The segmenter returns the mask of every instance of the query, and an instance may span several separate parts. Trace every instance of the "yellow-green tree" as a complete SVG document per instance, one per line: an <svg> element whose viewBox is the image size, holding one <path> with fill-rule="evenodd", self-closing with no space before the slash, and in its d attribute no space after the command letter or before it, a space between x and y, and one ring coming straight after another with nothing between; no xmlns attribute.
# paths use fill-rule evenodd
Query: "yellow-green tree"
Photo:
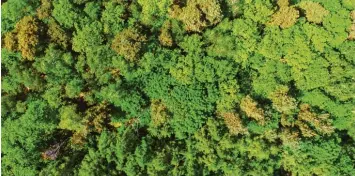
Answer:
<svg viewBox="0 0 355 176"><path fill-rule="evenodd" d="M269 23L269 24L274 25L280 26L282 28L288 28L292 26L296 23L297 19L299 16L299 11L293 7L291 6L290 8L288 0L278 0L279 10L271 16L273 17Z"/></svg>
<svg viewBox="0 0 355 176"><path fill-rule="evenodd" d="M171 23L170 21L166 21L163 25L160 31L159 39L160 43L164 46L172 46L173 44L173 39L171 33Z"/></svg>
<svg viewBox="0 0 355 176"><path fill-rule="evenodd" d="M138 32L138 30L133 28L129 28L123 30L115 36L114 40L112 42L112 49L124 57L127 61L132 62L138 61L137 60L140 52L142 48L143 44L146 40L146 37Z"/></svg>
<svg viewBox="0 0 355 176"><path fill-rule="evenodd" d="M3 41L3 47L9 50L9 51L13 51L17 50L18 46L17 41L17 37L16 33L12 31L13 32L9 32L5 33Z"/></svg>
<svg viewBox="0 0 355 176"><path fill-rule="evenodd" d="M257 102L256 102L248 95L242 99L240 105L241 110L246 113L247 116L257 121L258 123L263 124L265 123L264 114L264 113L263 109L257 107Z"/></svg>
<svg viewBox="0 0 355 176"><path fill-rule="evenodd" d="M306 15L307 20L311 22L313 22L317 24L321 23L323 21L324 17L328 15L329 13L330 12L323 7L323 6L316 2L308 1L302 1L298 6L304 10Z"/></svg>
<svg viewBox="0 0 355 176"><path fill-rule="evenodd" d="M40 30L39 25L37 21L34 17L30 16L26 16L20 20L16 25L17 38L18 42L18 50L21 51L23 58L30 60L33 60L36 53L36 48L39 43L39 34Z"/></svg>
<svg viewBox="0 0 355 176"><path fill-rule="evenodd" d="M39 19L43 19L47 18L51 15L52 5L50 0L41 0L41 5L38 9L37 7L37 15Z"/></svg>
<svg viewBox="0 0 355 176"><path fill-rule="evenodd" d="M322 114L318 115L310 110L310 105L306 104L302 104L301 106L300 104L300 111L298 114L298 119L295 124L298 126L301 132L304 137L310 137L318 135L316 134L318 133L324 135L328 135L334 132L334 128L332 127L330 119L329 120L330 115L328 114Z"/></svg>
<svg viewBox="0 0 355 176"><path fill-rule="evenodd" d="M280 112L283 113L287 114L293 112L291 111L297 108L296 100L293 98L287 95L289 90L290 89L286 86L280 86L273 92L269 95L269 97L271 100L275 109Z"/></svg>
<svg viewBox="0 0 355 176"><path fill-rule="evenodd" d="M222 17L223 17L219 1L217 0L208 0L210 1L202 0L187 0L186 5L187 6L181 7L178 5L173 5L171 10L170 12L170 16L179 20L183 22L187 31L200 32L205 28L212 25L216 24L221 21Z"/></svg>
<svg viewBox="0 0 355 176"><path fill-rule="evenodd" d="M238 114L231 112L227 112L225 113L221 113L222 118L223 117L225 125L226 125L229 130L229 133L233 135L243 134L247 133L247 128L243 126L241 119Z"/></svg>

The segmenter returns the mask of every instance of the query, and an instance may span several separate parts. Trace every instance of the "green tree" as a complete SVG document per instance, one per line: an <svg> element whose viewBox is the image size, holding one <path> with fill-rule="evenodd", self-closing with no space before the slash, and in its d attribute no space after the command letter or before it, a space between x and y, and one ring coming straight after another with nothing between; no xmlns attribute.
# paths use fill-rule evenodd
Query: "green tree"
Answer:
<svg viewBox="0 0 355 176"><path fill-rule="evenodd" d="M26 1L18 0L10 0L3 3L1 7L2 11L1 13L2 17L1 22L2 22L1 29L1 33L4 34L5 32L9 32L15 29L15 25L21 19L25 16L27 16L34 13L36 8L39 4L37 1L33 0Z"/></svg>
<svg viewBox="0 0 355 176"><path fill-rule="evenodd" d="M96 46L101 44L103 42L102 31L102 27L101 23L97 22L93 22L93 23L85 25L83 28L79 29L77 29L77 31L74 35L72 40L73 50L77 52L87 52Z"/></svg>
<svg viewBox="0 0 355 176"><path fill-rule="evenodd" d="M72 28L78 19L82 17L79 12L79 9L74 6L69 0L55 0L53 3L53 9L52 16L65 28Z"/></svg>
<svg viewBox="0 0 355 176"><path fill-rule="evenodd" d="M51 110L45 102L40 99L28 99L28 106L26 112L22 115L15 119L7 119L2 126L3 130L2 139L2 150L3 154L2 159L3 166L1 171L5 174L14 175L38 175L39 170L38 166L42 164L41 155L41 151L43 147L48 145L47 142L53 137L52 135L55 131L58 120L55 111Z"/></svg>

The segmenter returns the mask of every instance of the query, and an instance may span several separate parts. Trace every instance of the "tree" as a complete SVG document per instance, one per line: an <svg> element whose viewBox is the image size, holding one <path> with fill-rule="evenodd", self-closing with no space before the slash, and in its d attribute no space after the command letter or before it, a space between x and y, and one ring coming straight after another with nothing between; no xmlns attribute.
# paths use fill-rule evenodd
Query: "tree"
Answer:
<svg viewBox="0 0 355 176"><path fill-rule="evenodd" d="M348 39L351 40L355 40L355 21L354 23L355 19L355 11L354 9L351 13L351 17L353 21L353 24L351 25L349 34Z"/></svg>
<svg viewBox="0 0 355 176"><path fill-rule="evenodd" d="M1 34L12 31L15 27L16 23L17 23L25 16L27 16L33 13L39 4L37 1L31 0L27 1L17 0L8 0L10 1L3 2L2 7L1 5L2 13L1 11L2 17Z"/></svg>
<svg viewBox="0 0 355 176"><path fill-rule="evenodd" d="M355 175L355 95L355 43L353 39L354 15L354 0L156 0L26 0L6 0L1 7L2 25L1 78L2 174L7 175L41 175L125 175L130 176L151 175Z"/></svg>
<svg viewBox="0 0 355 176"><path fill-rule="evenodd" d="M268 20L269 22L270 17L273 13L274 12L272 3L270 1L258 0L247 0L249 1L245 1L242 7L244 16L248 19L252 20L253 22L257 23L266 24Z"/></svg>
<svg viewBox="0 0 355 176"><path fill-rule="evenodd" d="M247 129L244 127L238 114L232 113L228 112L230 113L224 113L220 115L223 117L225 123L229 130L230 134L234 135L243 134L247 133Z"/></svg>
<svg viewBox="0 0 355 176"><path fill-rule="evenodd" d="M82 28L81 29L77 29L77 32L74 34L72 43L73 47L73 50L77 52L87 52L96 46L101 44L103 42L102 31L102 26L100 22L93 22L93 23L86 25Z"/></svg>
<svg viewBox="0 0 355 176"><path fill-rule="evenodd" d="M245 112L248 117L252 118L258 122L258 123L263 124L265 123L264 116L264 111L260 108L257 107L257 103L248 95L241 100L240 105L241 110Z"/></svg>
<svg viewBox="0 0 355 176"><path fill-rule="evenodd" d="M144 42L146 41L146 37L142 35L138 32L138 30L131 28L129 28L122 31L116 35L112 43L112 49L115 51L119 54L125 57L126 60L130 62L136 62L138 58Z"/></svg>
<svg viewBox="0 0 355 176"><path fill-rule="evenodd" d="M54 21L56 20L50 20L48 28L47 34L49 37L51 42L55 43L63 47L64 49L68 47L70 40L70 36L63 30L61 26L57 24L58 23Z"/></svg>
<svg viewBox="0 0 355 176"><path fill-rule="evenodd" d="M310 137L316 135L315 132L312 132L311 128L306 125L307 124L302 124L303 122L307 122L313 126L319 133L328 135L334 132L334 128L331 126L331 122L329 120L329 114L322 114L317 116L317 114L310 112L310 108L308 104L303 104L301 105L300 106L300 112L298 113L298 117L299 121L295 122L297 123L295 124L299 126L303 136L308 137Z"/></svg>
<svg viewBox="0 0 355 176"><path fill-rule="evenodd" d="M216 24L221 21L222 15L223 17L219 2L215 0L209 1L198 0L196 1L189 0L186 2L186 6L182 7L178 5L173 5L170 14L171 18L175 18L183 22L187 31L201 32L204 28L208 27L208 26Z"/></svg>
<svg viewBox="0 0 355 176"><path fill-rule="evenodd" d="M124 26L126 16L126 4L121 2L111 1L104 4L105 8L102 12L101 19L103 26L104 33L108 33L113 35L116 34L122 30Z"/></svg>
<svg viewBox="0 0 355 176"><path fill-rule="evenodd" d="M289 114L287 113L292 113L292 111L296 109L296 100L293 98L288 96L287 94L289 90L289 88L285 86L282 86L278 88L269 96L273 104L273 106L278 112Z"/></svg>
<svg viewBox="0 0 355 176"><path fill-rule="evenodd" d="M53 3L53 9L52 16L65 28L72 28L76 22L76 20L82 17L78 12L79 10L68 0L55 0Z"/></svg>
<svg viewBox="0 0 355 176"><path fill-rule="evenodd" d="M41 149L49 143L47 142L51 139L56 127L58 119L56 115L55 111L51 110L45 102L40 99L32 98L27 100L28 106L26 112L16 119L7 119L2 126L3 130L2 139L3 140L2 149L3 154L2 161L3 165L2 172L11 175L36 175L39 171L37 166L42 164L40 153Z"/></svg>
<svg viewBox="0 0 355 176"><path fill-rule="evenodd" d="M52 6L51 1L47 0L41 0L41 5L38 9L37 7L37 15L39 19L44 19L49 17L51 13L52 9Z"/></svg>
<svg viewBox="0 0 355 176"><path fill-rule="evenodd" d="M30 16L26 16L20 20L16 25L17 38L18 42L18 50L21 51L23 58L30 60L33 60L36 53L36 48L39 43L39 34L40 30L39 25L37 21L34 17Z"/></svg>
<svg viewBox="0 0 355 176"><path fill-rule="evenodd" d="M325 16L327 16L329 13L329 11L328 11L322 7L319 3L308 1L304 1L300 3L299 6L300 7L304 10L305 10L306 17L308 21L313 22L318 24L322 22Z"/></svg>
<svg viewBox="0 0 355 176"><path fill-rule="evenodd" d="M141 19L142 23L146 25L150 25L154 27L156 27L160 26L167 17L169 6L172 5L172 1L170 0L157 1L157 0L152 1L142 0L138 0L138 4L142 7L141 15Z"/></svg>
<svg viewBox="0 0 355 176"><path fill-rule="evenodd" d="M354 10L355 8L355 1L353 0L342 0L342 5L346 7L346 8L350 10Z"/></svg>
<svg viewBox="0 0 355 176"><path fill-rule="evenodd" d="M159 39L160 43L164 46L170 46L170 48L173 44L173 40L171 34L171 23L172 22L168 21L164 23L161 29L161 34L160 32Z"/></svg>
<svg viewBox="0 0 355 176"><path fill-rule="evenodd" d="M271 25L277 25L284 29L284 28L288 28L292 26L296 23L297 19L299 16L299 12L293 7L289 7L289 5L288 0L278 0L278 4L280 8L274 15L273 13L272 19L270 22Z"/></svg>
<svg viewBox="0 0 355 176"><path fill-rule="evenodd" d="M347 155L342 152L342 149L338 142L334 139L323 141L325 140L307 141L303 142L296 148L290 148L284 151L283 152L283 156L281 162L282 166L287 170L293 173L301 175L314 174L319 174L317 175L326 174L337 174L341 173L352 174L355 170L347 163L351 163L350 159Z"/></svg>
<svg viewBox="0 0 355 176"><path fill-rule="evenodd" d="M17 40L17 36L15 32L9 32L5 34L4 37L4 44L3 42L4 48L5 48L10 51L16 51L18 47Z"/></svg>

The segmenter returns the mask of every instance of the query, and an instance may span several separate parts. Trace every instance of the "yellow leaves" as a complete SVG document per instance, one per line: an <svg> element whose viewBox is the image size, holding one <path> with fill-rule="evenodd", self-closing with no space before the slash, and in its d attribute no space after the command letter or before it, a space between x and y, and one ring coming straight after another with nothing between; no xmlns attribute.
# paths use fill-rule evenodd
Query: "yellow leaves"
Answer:
<svg viewBox="0 0 355 176"><path fill-rule="evenodd" d="M272 20L268 23L270 24L279 26L284 29L292 26L296 23L297 19L299 16L299 11L293 7L289 7L288 4L288 0L279 0L278 3L278 4L280 8L274 15L273 13Z"/></svg>
<svg viewBox="0 0 355 176"><path fill-rule="evenodd" d="M241 100L240 106L241 110L245 112L247 116L257 121L258 123L263 125L265 122L264 115L264 111L260 108L257 107L257 104L249 95L245 97Z"/></svg>
<svg viewBox="0 0 355 176"><path fill-rule="evenodd" d="M292 128L283 128L279 135L278 135L284 145L289 146L296 147L296 144L297 146L299 140L300 140L299 132L296 130L292 130Z"/></svg>
<svg viewBox="0 0 355 176"><path fill-rule="evenodd" d="M316 131L322 134L330 134L334 132L334 129L331 124L329 120L329 114L325 114L317 115L317 114L310 111L310 106L307 104L302 104L300 107L300 111L298 115L298 119L295 124L298 126L301 131L303 136L307 137L311 137L317 135ZM313 127L315 130L311 129Z"/></svg>
<svg viewBox="0 0 355 176"><path fill-rule="evenodd" d="M168 113L166 108L164 104L159 100L153 100L151 104L151 119L153 123L154 126L160 126L165 124L168 119Z"/></svg>
<svg viewBox="0 0 355 176"><path fill-rule="evenodd" d="M168 21L164 23L161 29L161 34L160 32L159 38L160 44L162 44L164 46L172 46L173 44L173 40L171 34L170 27L171 29L171 23L172 22Z"/></svg>
<svg viewBox="0 0 355 176"><path fill-rule="evenodd" d="M278 0L278 2L277 3L280 9L272 16L272 20L268 23L272 25L277 25L284 29L292 26L296 23L297 19L299 16L299 11L292 6L289 6L289 1L287 0ZM328 15L329 11L322 7L319 3L308 1L304 1L300 3L295 6L299 7L305 11L305 13L306 17L309 22L313 22L317 24L321 23L323 21L324 17Z"/></svg>
<svg viewBox="0 0 355 176"><path fill-rule="evenodd" d="M186 6L185 7L181 7L177 5L172 6L170 13L170 16L179 20L183 22L187 31L201 32L205 27L216 24L221 21L222 17L222 14L220 6L218 1L216 0L187 0Z"/></svg>
<svg viewBox="0 0 355 176"><path fill-rule="evenodd" d="M273 104L274 109L282 113L288 114L289 113L293 110L296 109L297 103L296 105L296 100L293 98L288 96L287 94L289 90L290 89L286 86L282 86L278 88L274 91L274 92L270 94L269 98L270 98Z"/></svg>
<svg viewBox="0 0 355 176"><path fill-rule="evenodd" d="M23 57L30 60L33 60L36 51L35 48L39 42L39 38L38 34L39 30L38 24L35 18L31 16L25 16L24 18L19 21L16 25L16 31L19 33L17 34L18 40L18 48L21 52Z"/></svg>
<svg viewBox="0 0 355 176"><path fill-rule="evenodd" d="M280 8L284 8L289 6L289 0L278 0L277 3Z"/></svg>
<svg viewBox="0 0 355 176"><path fill-rule="evenodd" d="M129 29L125 29L116 35L112 43L112 49L122 56L124 56L127 61L132 62L136 61L140 51L142 47L143 42L146 41L146 37L140 34L137 30L132 28L127 28Z"/></svg>
<svg viewBox="0 0 355 176"><path fill-rule="evenodd" d="M70 40L70 39L63 29L53 20L52 20L49 22L47 34L49 35L50 39L50 41L59 45L65 48L67 47Z"/></svg>
<svg viewBox="0 0 355 176"><path fill-rule="evenodd" d="M22 55L22 57L29 60L33 60L34 57L36 52L36 48L39 42L39 36L38 34L40 29L39 29L37 20L34 17L30 16L25 16L16 24L15 29L14 31L6 33L4 37L4 47L9 50L12 51L20 51Z"/></svg>
<svg viewBox="0 0 355 176"><path fill-rule="evenodd" d="M215 24L222 20L222 14L219 2L214 0L200 0L198 4L196 4L196 7L199 8L203 12L205 16L203 17L207 19L208 23L213 24Z"/></svg>
<svg viewBox="0 0 355 176"><path fill-rule="evenodd" d="M121 127L123 124L119 122L110 122L109 124L114 127L117 128Z"/></svg>
<svg viewBox="0 0 355 176"><path fill-rule="evenodd" d="M221 115L223 118L226 125L229 130L229 133L233 135L243 134L247 133L247 128L244 127L240 118L239 115L231 112L226 112L228 113L221 113Z"/></svg>
<svg viewBox="0 0 355 176"><path fill-rule="evenodd" d="M50 16L52 5L51 6L51 1L49 0L41 0L41 5L37 10L37 15L39 19L44 19Z"/></svg>
<svg viewBox="0 0 355 176"><path fill-rule="evenodd" d="M109 122L109 118L111 117L109 113L108 105L104 102L93 106L89 108L83 113L79 113L75 105L65 106L60 109L60 119L59 128L69 130L73 132L73 135L71 139L73 144L83 144L85 141L88 134L92 132L100 133L110 125L115 127L119 127L123 124L116 122Z"/></svg>
<svg viewBox="0 0 355 176"><path fill-rule="evenodd" d="M292 6L289 6L289 0L278 0L278 2L277 3L280 9L272 16L272 20L268 23L272 25L277 25L284 29L292 26L296 23L297 19L299 16L299 11ZM299 7L305 11L305 14L308 21L313 22L318 24L322 22L325 16L329 14L329 11L323 8L319 3L308 1L304 1L300 3L295 6Z"/></svg>
<svg viewBox="0 0 355 176"><path fill-rule="evenodd" d="M306 17L309 22L313 22L317 24L321 23L323 21L324 17L328 15L329 13L329 11L322 7L319 3L315 2L307 1L302 1L298 6L304 10L305 10Z"/></svg>
<svg viewBox="0 0 355 176"><path fill-rule="evenodd" d="M226 2L228 5L230 9L229 11L230 11L233 17L235 17L239 12L240 14L241 9L239 5L240 4L240 0L226 0Z"/></svg>
<svg viewBox="0 0 355 176"><path fill-rule="evenodd" d="M301 121L296 121L296 123L295 123L298 127L302 134L302 136L307 137L312 137L317 135L309 126Z"/></svg>
<svg viewBox="0 0 355 176"><path fill-rule="evenodd" d="M5 34L4 39L4 44L3 42L4 48L5 48L9 50L10 51L14 51L16 50L18 46L17 45L17 37L15 32L9 32Z"/></svg>
<svg viewBox="0 0 355 176"><path fill-rule="evenodd" d="M150 110L150 124L148 130L152 136L158 137L159 138L163 137L167 137L171 135L170 129L169 122L172 116L171 115L169 111L162 101L157 99L153 99L151 102Z"/></svg>
<svg viewBox="0 0 355 176"><path fill-rule="evenodd" d="M83 133L77 132L76 133L75 132L71 138L71 142L76 145L83 145L85 143L86 135L88 135Z"/></svg>
<svg viewBox="0 0 355 176"><path fill-rule="evenodd" d="M94 106L89 108L86 112L85 120L84 121L86 124L87 128L90 128L90 130L95 131L101 133L105 127L105 124L107 120L110 116L108 112L108 108L106 103L101 103L103 104L96 105Z"/></svg>

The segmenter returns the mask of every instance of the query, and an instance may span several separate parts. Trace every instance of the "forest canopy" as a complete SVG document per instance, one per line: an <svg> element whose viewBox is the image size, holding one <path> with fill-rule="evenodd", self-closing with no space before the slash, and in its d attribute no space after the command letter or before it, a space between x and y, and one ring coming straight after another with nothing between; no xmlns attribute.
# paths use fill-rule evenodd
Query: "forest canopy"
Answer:
<svg viewBox="0 0 355 176"><path fill-rule="evenodd" d="M1 34L2 38L1 61L1 83L2 175L17 176L77 175L82 176L121 175L126 176L165 175L229 175L305 175L355 175L355 0L6 0L1 5Z"/></svg>

